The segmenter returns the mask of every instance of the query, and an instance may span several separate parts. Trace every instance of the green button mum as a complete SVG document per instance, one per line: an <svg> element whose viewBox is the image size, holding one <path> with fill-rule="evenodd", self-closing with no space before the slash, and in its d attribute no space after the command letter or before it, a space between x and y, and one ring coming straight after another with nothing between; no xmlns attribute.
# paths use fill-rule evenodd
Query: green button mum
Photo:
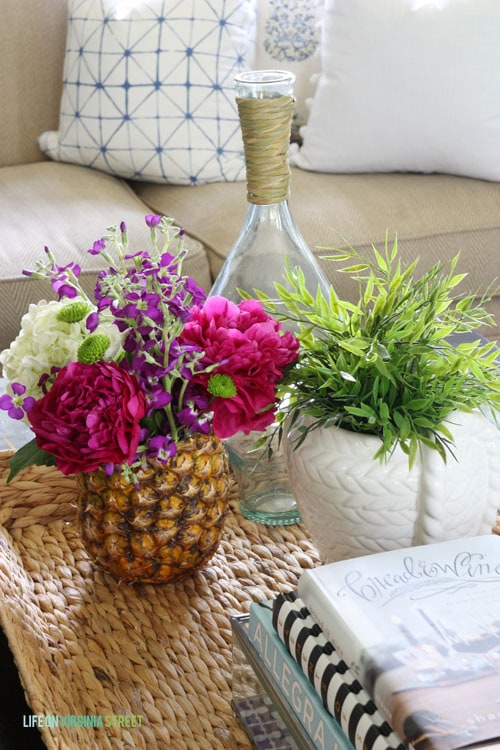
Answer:
<svg viewBox="0 0 500 750"><path fill-rule="evenodd" d="M63 306L57 315L57 320L69 323L81 322L88 314L91 310L91 306L87 303L83 301L79 301Z"/></svg>
<svg viewBox="0 0 500 750"><path fill-rule="evenodd" d="M110 339L105 334L90 334L78 348L77 355L78 362L85 364L92 364L104 359L105 353L110 343Z"/></svg>
<svg viewBox="0 0 500 750"><path fill-rule="evenodd" d="M216 397L229 398L236 396L237 392L236 386L230 375L224 374L214 374L209 378L207 389L209 393Z"/></svg>

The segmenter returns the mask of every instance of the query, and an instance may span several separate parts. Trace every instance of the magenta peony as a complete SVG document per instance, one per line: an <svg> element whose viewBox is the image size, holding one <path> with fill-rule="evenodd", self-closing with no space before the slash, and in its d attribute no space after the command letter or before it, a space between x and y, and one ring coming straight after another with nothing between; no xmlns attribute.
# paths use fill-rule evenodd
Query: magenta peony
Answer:
<svg viewBox="0 0 500 750"><path fill-rule="evenodd" d="M140 421L146 413L146 404L144 396L136 377L128 373L114 362L103 361L92 364L73 362L60 370L50 391L35 403L28 417L39 447L55 456L57 468L65 475L76 473L93 471L103 464L131 464L134 459L140 438Z"/></svg>
<svg viewBox="0 0 500 750"><path fill-rule="evenodd" d="M192 383L197 382L213 394L213 430L218 437L227 438L239 431L247 434L252 431L262 431L274 421L276 394L275 388L282 376L285 367L297 358L299 342L291 332L284 332L280 323L266 313L258 300L245 300L237 305L222 297L215 296L208 299L202 307L196 306L180 337L182 343L196 346L205 353L200 363L205 369L213 364L217 365L212 374L204 372L194 376ZM221 376L228 376L231 387L228 388Z"/></svg>

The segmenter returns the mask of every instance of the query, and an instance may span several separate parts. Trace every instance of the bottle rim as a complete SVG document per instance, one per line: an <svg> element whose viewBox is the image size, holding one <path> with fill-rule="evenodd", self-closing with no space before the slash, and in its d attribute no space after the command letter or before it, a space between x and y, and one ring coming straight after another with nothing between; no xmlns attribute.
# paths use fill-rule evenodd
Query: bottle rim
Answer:
<svg viewBox="0 0 500 750"><path fill-rule="evenodd" d="M234 83L253 84L274 84L288 82L294 83L296 75L289 71L272 69L266 69L264 70L257 70L249 71L237 74L234 78Z"/></svg>

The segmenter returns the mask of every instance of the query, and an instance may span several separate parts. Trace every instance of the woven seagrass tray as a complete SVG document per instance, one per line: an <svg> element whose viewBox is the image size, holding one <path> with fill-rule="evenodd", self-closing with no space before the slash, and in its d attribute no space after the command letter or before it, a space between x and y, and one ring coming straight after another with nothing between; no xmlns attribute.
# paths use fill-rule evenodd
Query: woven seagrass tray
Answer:
<svg viewBox="0 0 500 750"><path fill-rule="evenodd" d="M32 467L6 486L8 452L0 452L0 623L7 635L32 712L44 716L102 717L103 726L42 727L42 739L48 748L80 749L134 748L187 750L252 747L231 707L232 640L230 617L247 613L251 601L272 597L295 587L302 569L320 564L318 553L301 526L266 528L244 519L238 511L235 484L231 491L231 507L220 548L206 567L181 583L129 586L94 568L80 541L75 514L75 480L45 467Z"/></svg>

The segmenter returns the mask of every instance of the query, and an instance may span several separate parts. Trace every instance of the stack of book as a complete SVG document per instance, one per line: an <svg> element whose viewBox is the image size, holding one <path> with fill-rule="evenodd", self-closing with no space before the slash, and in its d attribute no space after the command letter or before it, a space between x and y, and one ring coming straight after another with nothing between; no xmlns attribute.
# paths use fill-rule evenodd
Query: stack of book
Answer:
<svg viewBox="0 0 500 750"><path fill-rule="evenodd" d="M477 746L500 748L500 537L490 535L382 553L325 565L303 572L297 590L268 601L251 604L246 637L263 673L288 712L300 725L308 747L323 750L402 750L409 747L419 750L452 750Z"/></svg>

